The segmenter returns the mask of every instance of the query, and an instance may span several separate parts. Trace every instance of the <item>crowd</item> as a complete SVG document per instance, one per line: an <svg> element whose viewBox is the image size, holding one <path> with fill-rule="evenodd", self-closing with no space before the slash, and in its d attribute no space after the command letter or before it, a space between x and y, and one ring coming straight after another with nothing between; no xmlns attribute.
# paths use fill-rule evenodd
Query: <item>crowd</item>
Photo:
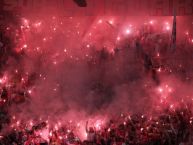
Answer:
<svg viewBox="0 0 193 145"><path fill-rule="evenodd" d="M93 126L89 127L87 122L85 126L85 130L87 135L87 140L81 140L77 133L72 130L68 130L68 125L64 125L57 129L53 128L48 128L47 122L41 122L38 124L34 125L30 128L23 124L22 126L16 128L12 128L11 130L0 136L0 145L68 145L70 144L75 145L89 145L93 144L100 145L164 145L192 145L192 129L193 121L191 107L186 107L182 105L178 108L168 108L158 113L159 114L151 117L145 115L141 115L137 114L128 116L123 114L117 119L111 119L104 125L99 129L97 129ZM2 88L1 94L0 127L10 123L10 117L8 111L9 106L13 103L20 103L26 101L29 92L26 91L27 82L22 82L23 87L19 87L19 91L15 85L15 87L11 85ZM143 40L139 41L135 40L136 55L142 60L145 70L152 73L152 78L159 86L159 79L156 71L161 67L160 63L155 65L154 61L158 60L153 56L157 55L151 55L151 52L155 52L155 50L151 50L148 54L144 52L145 45L149 45ZM99 61L107 61L108 57L112 57L103 49L99 54ZM50 131L44 138L40 132L45 129ZM121 50L117 49L114 55L118 55L121 53L125 53L126 49ZM162 43L162 45L167 44L169 43L167 41L166 43ZM157 48L158 51L163 49ZM145 40L148 38L144 36Z"/></svg>
<svg viewBox="0 0 193 145"><path fill-rule="evenodd" d="M192 145L192 128L193 123L192 112L186 105L182 104L179 108L168 108L161 112L157 115L153 117L138 114L128 115L121 114L117 119L113 119L109 120L106 124L97 129L96 127L92 126L88 126L88 122L86 122L85 129L87 136L86 140L81 140L76 134L73 130L69 130L68 125L63 125L59 128L49 129L49 134L47 134L47 139L41 134L36 133L48 127L46 121L32 126L31 129L23 126L11 131L10 133L0 137L0 145L63 145L67 145L71 144L78 145L89 145L93 144L100 145L154 145Z"/></svg>
<svg viewBox="0 0 193 145"><path fill-rule="evenodd" d="M192 126L193 121L191 107L186 107L182 105L178 108L174 108L172 109L169 107L156 115L151 117L145 115L141 115L137 114L128 116L123 114L117 119L111 119L104 125L99 129L97 129L93 126L89 127L87 122L85 126L85 130L87 135L87 140L81 140L77 133L72 130L68 130L68 125L61 126L60 128L54 129L48 128L47 122L41 122L38 124L34 125L30 128L23 124L22 126L16 128L12 128L9 132L0 136L0 145L67 145L71 144L78 145L89 145L93 144L100 145L164 145L192 145ZM10 117L8 111L8 107L13 103L20 103L26 101L29 94L26 90L28 81L23 82L16 82L21 84L18 90L13 84L2 88L1 95L0 125L2 126L11 122ZM152 78L159 86L159 79L156 71L162 67L161 64L155 64L158 57L154 54L150 54L156 50L149 50L152 52L146 53L145 51L146 47L150 48L152 46L145 41L149 39L146 35L142 37L139 42L137 39L131 38L126 41L128 41L132 39L135 40L134 46L127 46L130 47L135 47L137 56L142 62L146 71L152 73ZM111 57L104 49L99 54L99 64L103 63L102 61L107 61L108 58ZM159 54L164 53L162 49L158 47L163 47L168 44L167 40L166 42L161 44L157 46L157 51L162 50ZM120 53L124 53L129 49L121 49L123 50L116 49L114 55L119 55ZM45 129L49 130L49 134L45 135L48 137L42 137L42 133L38 133ZM155 38L159 41L159 36Z"/></svg>
<svg viewBox="0 0 193 145"><path fill-rule="evenodd" d="M110 119L103 124L98 128L86 122L83 126L86 135L86 139L83 139L77 131L80 126L77 126L72 129L68 124L63 124L57 127L49 125L47 121L39 121L30 125L25 122L17 122L9 113L9 107L13 104L21 104L30 100L31 91L28 89L33 85L33 81L36 80L36 73L29 74L25 74L22 67L18 70L12 70L8 73L5 68L9 68L8 63L10 56L14 58L16 63L20 61L25 52L17 53L14 46L20 40L14 36L15 32L5 31L9 28L7 24L0 29L0 50L1 52L0 65L0 145L86 145L189 145L193 144L192 136L193 138L193 120L192 107L190 104L182 103L175 107L169 105L154 114L150 115L137 113L138 114L122 114L115 119L115 118ZM109 77L117 80L117 83L124 84L141 77L137 76L133 70L134 66L131 70L129 65L136 65L136 69L140 68L139 71L143 68L145 76L149 76L145 74L151 74L152 79L158 87L160 84L159 72L168 73L174 73L178 74L183 78L190 80L191 78L188 71L192 71L191 68L186 66L190 64L192 58L191 54L192 50L192 41L188 35L186 40L179 42L174 50L170 51L171 37L168 33L167 29L164 33L157 33L151 24L145 25L138 32L136 29L132 36L128 36L122 40L116 39L120 42L110 53L107 47L100 50L93 49L91 53L91 57L87 57L88 67L93 71L96 67L100 71L99 75L100 80L94 81L94 85L90 88L104 98L107 96L112 96L114 92L110 89L114 86L109 87L108 81L105 82L106 75L110 75L106 69L109 68L104 65L108 62L117 62L118 67L110 68L111 72L123 69L123 77L121 78L119 73L113 76ZM174 57L180 61L178 62L172 63ZM8 80L5 73L11 74L9 80ZM99 103L98 109L105 100L97 102ZM109 22L110 27L114 27ZM11 125L15 122L16 126ZM19 36L21 32L17 31ZM13 35L13 39L9 37ZM87 47L95 47L91 45ZM178 54L183 53L183 56ZM184 48L183 50L179 48ZM132 63L128 61L133 61ZM97 104L96 100L95 105Z"/></svg>

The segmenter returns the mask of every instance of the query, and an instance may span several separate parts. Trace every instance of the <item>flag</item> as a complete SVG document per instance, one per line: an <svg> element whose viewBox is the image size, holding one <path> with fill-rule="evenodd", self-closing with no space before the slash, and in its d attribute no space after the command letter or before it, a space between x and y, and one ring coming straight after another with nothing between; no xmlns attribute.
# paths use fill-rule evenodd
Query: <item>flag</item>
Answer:
<svg viewBox="0 0 193 145"><path fill-rule="evenodd" d="M176 31L176 10L174 9L173 23L172 33L171 40L171 44L170 48L172 52L174 52L176 48L176 36L177 32Z"/></svg>

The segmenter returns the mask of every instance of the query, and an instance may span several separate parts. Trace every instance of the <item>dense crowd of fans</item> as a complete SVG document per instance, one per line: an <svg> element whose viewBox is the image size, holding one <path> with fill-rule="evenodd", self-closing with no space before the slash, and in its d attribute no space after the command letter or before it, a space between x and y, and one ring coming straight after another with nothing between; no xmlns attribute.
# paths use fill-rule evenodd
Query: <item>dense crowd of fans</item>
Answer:
<svg viewBox="0 0 193 145"><path fill-rule="evenodd" d="M162 112L159 112L160 114L153 117L149 117L145 115L141 115L137 114L131 116L122 114L116 119L109 120L106 124L97 129L97 128L92 126L88 128L88 121L86 124L85 131L86 129L87 136L86 140L80 140L80 139L73 130L69 130L67 125L61 126L60 128L49 130L49 134L47 134L47 139L41 134L36 133L47 128L47 123L45 122L32 126L30 129L24 126L11 131L10 133L2 137L1 135L0 144L5 145L33 145L42 144L58 145L77 144L88 145L92 144L105 145L116 145L114 144L122 145L126 144L131 145L174 145L185 144L190 145L192 142L192 118L192 112L185 104L181 104L180 108L170 108L166 109Z"/></svg>
<svg viewBox="0 0 193 145"><path fill-rule="evenodd" d="M123 115L118 119L114 119L110 120L98 130L94 127L88 127L87 122L86 125L85 130L87 134L87 140L81 140L77 134L73 130L69 130L68 125L59 127L58 129L49 129L49 134L47 134L47 139L43 138L41 133L36 133L48 128L47 122L42 122L29 128L27 128L24 124L0 136L0 144L3 145L39 145L37 144L46 145L48 144L53 145L81 144L86 145L94 144L103 145L127 145L176 145L183 144L187 143L188 145L192 143L192 114L191 107L183 106L183 105L178 108L171 108L169 107L163 111L159 112L158 115L151 117L144 115L140 115L138 114L129 116L127 115ZM25 91L30 80L24 83L16 82L24 85L17 90L17 87L11 86L2 87L1 96L0 124L2 128L2 126L11 123L10 117L8 111L8 107L13 103L20 103L26 101L29 92ZM149 45L144 41L148 38L143 35L143 40L138 41L132 38L136 43L132 46L136 48L136 54L143 62L145 70L152 73L152 77L155 82L159 85L159 79L156 71L163 67L159 64L154 65L152 61L154 59L150 53L146 53L143 49L145 49L144 45ZM110 56L105 50L101 50L99 57L100 62L103 58L105 62ZM113 55L118 55L120 53L125 53L126 49L118 50L120 49L115 49L115 54ZM162 44L158 47L161 47L168 44L168 42ZM155 50L150 50L155 53ZM93 63L92 60L88 63Z"/></svg>

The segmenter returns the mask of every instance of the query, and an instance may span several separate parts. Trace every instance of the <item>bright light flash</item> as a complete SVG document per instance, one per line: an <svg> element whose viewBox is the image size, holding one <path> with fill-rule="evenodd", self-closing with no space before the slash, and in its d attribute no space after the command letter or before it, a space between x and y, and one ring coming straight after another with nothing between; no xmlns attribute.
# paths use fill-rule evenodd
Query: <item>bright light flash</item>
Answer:
<svg viewBox="0 0 193 145"><path fill-rule="evenodd" d="M90 45L88 44L85 46L88 48L90 48Z"/></svg>
<svg viewBox="0 0 193 145"><path fill-rule="evenodd" d="M114 23L113 20L110 20L109 23L112 24Z"/></svg>
<svg viewBox="0 0 193 145"><path fill-rule="evenodd" d="M161 94L163 92L163 88L159 88L158 90Z"/></svg>
<svg viewBox="0 0 193 145"><path fill-rule="evenodd" d="M103 22L101 18L98 22L100 24Z"/></svg>
<svg viewBox="0 0 193 145"><path fill-rule="evenodd" d="M153 24L155 22L152 20L148 23Z"/></svg>
<svg viewBox="0 0 193 145"><path fill-rule="evenodd" d="M27 48L28 47L26 43L25 45L24 43L23 48Z"/></svg>
<svg viewBox="0 0 193 145"><path fill-rule="evenodd" d="M117 41L121 40L120 39L119 35L117 38Z"/></svg>
<svg viewBox="0 0 193 145"><path fill-rule="evenodd" d="M127 33L125 34L130 34L131 32L130 28L129 30L128 28L125 32Z"/></svg>
<svg viewBox="0 0 193 145"><path fill-rule="evenodd" d="M170 26L166 26L166 30L170 31L168 30L170 30Z"/></svg>

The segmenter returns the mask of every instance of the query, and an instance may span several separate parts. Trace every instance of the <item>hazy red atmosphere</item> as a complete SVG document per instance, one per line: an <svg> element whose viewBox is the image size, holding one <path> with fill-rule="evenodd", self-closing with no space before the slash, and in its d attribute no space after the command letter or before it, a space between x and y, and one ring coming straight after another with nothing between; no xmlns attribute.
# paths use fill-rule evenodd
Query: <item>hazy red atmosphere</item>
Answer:
<svg viewBox="0 0 193 145"><path fill-rule="evenodd" d="M69 144L80 145L84 144L117 145L191 145L193 141L193 87L193 0L152 0L148 1L138 0L134 1L130 0L59 0L55 1L47 0L12 0L6 1L0 0L0 121L0 145L65 145Z"/></svg>

